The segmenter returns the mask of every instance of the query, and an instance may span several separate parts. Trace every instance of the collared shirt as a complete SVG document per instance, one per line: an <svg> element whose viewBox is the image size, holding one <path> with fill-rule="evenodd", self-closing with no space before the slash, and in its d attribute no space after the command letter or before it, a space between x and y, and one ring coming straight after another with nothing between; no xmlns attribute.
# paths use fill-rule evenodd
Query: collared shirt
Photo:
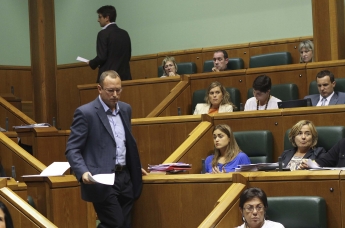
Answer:
<svg viewBox="0 0 345 228"><path fill-rule="evenodd" d="M334 94L334 90L333 93L326 98L325 105L323 106L328 106L331 99ZM319 101L316 106L321 106L323 97L320 95L320 97Z"/></svg>
<svg viewBox="0 0 345 228"><path fill-rule="evenodd" d="M102 30L106 29L109 25L113 24L117 24L114 22L110 22L112 23L109 23L102 28Z"/></svg>
<svg viewBox="0 0 345 228"><path fill-rule="evenodd" d="M113 111L103 102L100 96L99 95L99 99L107 115L108 120L111 127L116 144L116 159L115 164L118 165L126 165L126 143L125 132L123 124L121 118L119 114L119 106L117 102L116 107L117 108Z"/></svg>

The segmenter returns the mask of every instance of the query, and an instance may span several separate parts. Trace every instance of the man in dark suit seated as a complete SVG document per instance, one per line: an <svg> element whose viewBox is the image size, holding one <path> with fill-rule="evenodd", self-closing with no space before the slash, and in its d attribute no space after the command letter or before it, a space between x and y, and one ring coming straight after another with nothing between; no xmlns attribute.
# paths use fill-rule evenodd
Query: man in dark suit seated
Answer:
<svg viewBox="0 0 345 228"><path fill-rule="evenodd" d="M103 29L98 33L97 38L97 56L93 59L88 62L89 66L93 69L99 68L97 82L99 82L99 78L102 73L107 70L113 70L117 72L120 76L122 81L127 80L131 80L130 66L129 63L131 56L131 43L129 35L126 31L120 28L115 24L116 16L117 16L115 7L108 5L103 6L97 10L98 16L98 21Z"/></svg>
<svg viewBox="0 0 345 228"><path fill-rule="evenodd" d="M228 55L226 51L224 50L219 50L215 52L213 58L214 67L212 69L213 72L218 72L228 70L227 68L228 60Z"/></svg>
<svg viewBox="0 0 345 228"><path fill-rule="evenodd" d="M316 94L305 96L304 99L311 98L312 104L312 106L323 106L341 104L345 104L345 93L341 92L334 91L334 88L336 84L333 73L328 70L322 70L324 71L320 71L317 75L316 78L319 94Z"/></svg>
<svg viewBox="0 0 345 228"><path fill-rule="evenodd" d="M122 91L120 76L114 71L104 71L101 76L97 87L99 95L95 100L76 109L71 127L71 132L68 140L65 154L77 179L80 183L82 199L93 203L95 210L100 221L99 228L104 227L130 227L131 219L131 210L136 199L140 196L142 187L142 174L148 174L142 169L136 142L131 132L131 108L129 104L119 101L120 95ZM106 185L92 182L89 176L100 174L110 174L115 172L115 181L113 185Z"/></svg>

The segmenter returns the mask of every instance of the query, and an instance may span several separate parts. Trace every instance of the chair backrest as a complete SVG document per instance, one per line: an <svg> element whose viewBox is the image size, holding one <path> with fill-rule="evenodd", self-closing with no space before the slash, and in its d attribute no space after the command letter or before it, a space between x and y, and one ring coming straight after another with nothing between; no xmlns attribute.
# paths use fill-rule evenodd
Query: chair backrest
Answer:
<svg viewBox="0 0 345 228"><path fill-rule="evenodd" d="M242 58L229 58L228 61L227 68L231 70L244 69L244 62ZM203 68L203 72L211 72L214 65L213 62L213 60L206 60L204 63Z"/></svg>
<svg viewBox="0 0 345 228"><path fill-rule="evenodd" d="M253 68L269 66L284 65L293 63L292 62L292 58L290 52L277 52L273 53L270 53L253 56L250 57L249 68Z"/></svg>
<svg viewBox="0 0 345 228"><path fill-rule="evenodd" d="M266 212L268 219L283 224L285 228L308 227L327 228L327 218L326 203L324 198L316 196L282 196L280 197L268 197L268 208Z"/></svg>
<svg viewBox="0 0 345 228"><path fill-rule="evenodd" d="M336 87L335 85L334 91L341 92L345 92L345 78L337 78L339 79L335 79L336 83ZM317 84L316 80L314 81L312 81L309 86L309 95L315 94L319 94L318 87L317 89Z"/></svg>
<svg viewBox="0 0 345 228"><path fill-rule="evenodd" d="M271 131L265 130L260 131L244 131L234 132L234 136L240 148L250 159L252 164L259 163L269 163L273 161L273 137Z"/></svg>
<svg viewBox="0 0 345 228"><path fill-rule="evenodd" d="M343 138L345 138L345 127L343 126L317 126L316 129L318 133L318 141L316 146L325 148L326 150L327 151L333 147L337 142ZM291 129L288 129L285 134L284 141L284 150L290 149L293 148L293 147L288 138L288 135Z"/></svg>
<svg viewBox="0 0 345 228"><path fill-rule="evenodd" d="M298 88L296 84L291 84L280 84L272 85L271 90L271 95L272 95L278 98L283 101L293 100L297 100L299 96ZM247 93L248 99L252 97L253 97L253 88L250 88Z"/></svg>
<svg viewBox="0 0 345 228"><path fill-rule="evenodd" d="M185 62L181 63L177 63L177 74L181 75L182 74L193 74L197 72L197 67L195 63L193 62ZM158 77L161 77L163 74L163 70L162 66L158 66Z"/></svg>
<svg viewBox="0 0 345 228"><path fill-rule="evenodd" d="M230 98L231 102L235 105L237 109L234 109L234 111L239 111L240 109L240 104L241 98L240 91L236 88L230 87L226 88L226 89L230 95ZM192 98L192 110L191 114L193 114L196 106L199 103L205 103L205 99L204 101L206 90L204 89L200 90L198 90L194 91Z"/></svg>

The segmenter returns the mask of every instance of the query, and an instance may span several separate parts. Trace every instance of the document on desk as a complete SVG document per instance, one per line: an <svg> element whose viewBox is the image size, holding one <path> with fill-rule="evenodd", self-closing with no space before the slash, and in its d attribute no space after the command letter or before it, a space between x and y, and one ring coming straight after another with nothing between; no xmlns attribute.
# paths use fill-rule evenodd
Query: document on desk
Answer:
<svg viewBox="0 0 345 228"><path fill-rule="evenodd" d="M89 62L89 60L81 57L79 55L76 60L83 62L87 62L85 63Z"/></svg>
<svg viewBox="0 0 345 228"><path fill-rule="evenodd" d="M112 174L100 174L92 175L88 174L88 178L92 181L96 183L98 183L106 185L114 185L115 179L115 173L110 173Z"/></svg>
<svg viewBox="0 0 345 228"><path fill-rule="evenodd" d="M67 162L54 162L45 169L40 173L42 174L34 175L24 175L21 177L39 177L56 176L61 176L65 173L68 168L70 168L70 164Z"/></svg>

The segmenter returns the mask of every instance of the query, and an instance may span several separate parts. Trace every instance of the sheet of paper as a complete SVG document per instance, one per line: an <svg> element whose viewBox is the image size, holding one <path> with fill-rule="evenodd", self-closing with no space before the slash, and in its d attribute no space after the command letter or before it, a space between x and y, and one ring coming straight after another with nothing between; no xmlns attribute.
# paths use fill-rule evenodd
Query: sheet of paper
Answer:
<svg viewBox="0 0 345 228"><path fill-rule="evenodd" d="M93 176L89 174L88 176L90 180L96 183L98 183L106 185L114 185L115 179L115 173L110 173L112 174L99 174L93 175Z"/></svg>
<svg viewBox="0 0 345 228"><path fill-rule="evenodd" d="M310 159L308 159L307 164L309 168L313 169L317 168L320 168L318 164L314 161Z"/></svg>
<svg viewBox="0 0 345 228"><path fill-rule="evenodd" d="M80 57L79 55L76 60L83 62L87 62L90 60Z"/></svg>
<svg viewBox="0 0 345 228"><path fill-rule="evenodd" d="M45 169L40 173L42 174L36 175L24 175L21 177L40 177L45 176L43 177L50 176L62 176L67 169L70 168L70 164L67 162L54 162Z"/></svg>

